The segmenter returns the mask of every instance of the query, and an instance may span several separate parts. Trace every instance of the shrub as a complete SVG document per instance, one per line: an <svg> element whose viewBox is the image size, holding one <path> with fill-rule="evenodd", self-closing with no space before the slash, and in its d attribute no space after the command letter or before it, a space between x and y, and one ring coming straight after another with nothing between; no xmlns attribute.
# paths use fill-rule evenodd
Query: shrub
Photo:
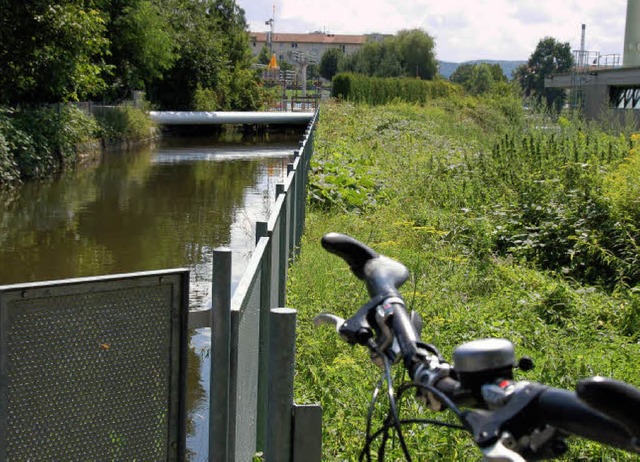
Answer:
<svg viewBox="0 0 640 462"><path fill-rule="evenodd" d="M483 157L480 168L486 182L510 196L501 199L501 205L493 209L495 220L495 248L501 255L509 254L521 261L526 261L583 283L600 285L611 290L619 285L636 284L640 281L638 233L640 215L639 192L637 181L640 165L633 154L620 164L628 144L625 138L612 137L592 128L584 132L567 119L560 119L560 131L546 132L515 133L506 136L494 146L490 156ZM609 168L614 171L607 176L603 175Z"/></svg>
<svg viewBox="0 0 640 462"><path fill-rule="evenodd" d="M625 222L633 224L636 228L640 228L640 147L636 146L630 152L628 157L613 171L605 178L605 194L611 201L614 209L618 217ZM633 135L632 140L637 144L640 140L640 135Z"/></svg>
<svg viewBox="0 0 640 462"><path fill-rule="evenodd" d="M204 88L199 84L194 94L193 107L195 111L217 111L220 107L219 97L215 90L208 88Z"/></svg>
<svg viewBox="0 0 640 462"><path fill-rule="evenodd" d="M0 112L0 185L11 183L19 180L20 176L18 168L13 156L13 146L10 138L8 139L14 131L14 129L8 116L8 110L2 109Z"/></svg>
<svg viewBox="0 0 640 462"><path fill-rule="evenodd" d="M359 103L366 103L374 105L381 105L397 100L415 103L424 103L432 99L448 97L460 94L460 87L443 80L430 81L408 78L385 78L369 77L359 74L341 73L334 76L332 93L333 97Z"/></svg>
<svg viewBox="0 0 640 462"><path fill-rule="evenodd" d="M124 138L136 140L146 139L151 135L154 125L146 113L142 110L129 106L123 105L101 111L96 116L99 124L102 137L108 139L115 139Z"/></svg>
<svg viewBox="0 0 640 462"><path fill-rule="evenodd" d="M97 126L92 118L76 107L68 105L52 105L33 108L23 108L13 111L4 119L5 141L12 156L21 179L42 178L75 163L77 159L76 148L77 144L88 139L95 137Z"/></svg>

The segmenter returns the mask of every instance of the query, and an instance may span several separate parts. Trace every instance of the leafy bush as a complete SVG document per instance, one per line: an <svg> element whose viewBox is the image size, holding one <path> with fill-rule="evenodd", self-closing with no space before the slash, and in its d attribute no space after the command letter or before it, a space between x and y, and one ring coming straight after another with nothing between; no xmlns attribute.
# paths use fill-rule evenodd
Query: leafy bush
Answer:
<svg viewBox="0 0 640 462"><path fill-rule="evenodd" d="M372 175L360 168L356 164L342 161L343 155L334 155L331 160L312 161L312 169L313 175L309 185L311 205L327 210L335 207L346 211L365 210L375 204L378 199L379 186Z"/></svg>
<svg viewBox="0 0 640 462"><path fill-rule="evenodd" d="M632 216L638 212L636 177L639 171L631 168L632 162L624 162L617 167L626 151L628 143L624 137L613 137L593 129L586 132L575 130L571 121L560 118L558 131L508 134L495 145L490 155L481 157L478 171L494 191L500 190L509 196L500 199L501 204L493 207L495 248L502 256L507 254L585 283L596 284L612 289L621 284L635 284L640 282L640 271L638 267L638 220ZM615 172L606 177L602 173L613 168ZM609 185L607 195L602 187L605 183Z"/></svg>
<svg viewBox="0 0 640 462"><path fill-rule="evenodd" d="M208 88L204 88L199 84L197 88L194 93L193 107L195 111L215 111L219 109L220 105L219 96L214 89Z"/></svg>
<svg viewBox="0 0 640 462"><path fill-rule="evenodd" d="M636 229L640 228L640 148L637 143L640 142L640 135L633 135L631 140L635 143L635 147L631 150L629 154L620 165L605 178L605 194L611 201L617 216L623 221L634 225Z"/></svg>
<svg viewBox="0 0 640 462"><path fill-rule="evenodd" d="M53 105L33 108L22 108L18 110L6 111L0 118L0 131L4 132L5 145L11 159L8 164L14 165L18 175L14 172L8 176L14 177L18 176L22 179L41 178L75 163L77 159L76 150L76 145L91 138L95 137L97 125L93 119L78 108L68 105Z"/></svg>
<svg viewBox="0 0 640 462"><path fill-rule="evenodd" d="M146 113L142 110L126 105L108 108L96 114L96 118L99 124L101 136L107 139L118 139L123 138L137 140L147 139L151 136L154 125Z"/></svg>
<svg viewBox="0 0 640 462"><path fill-rule="evenodd" d="M230 84L230 103L227 110L248 111L254 111L258 109L262 103L260 91L258 84L258 79L254 71L239 68L234 71Z"/></svg>
<svg viewBox="0 0 640 462"><path fill-rule="evenodd" d="M12 142L11 138L14 131L15 131L8 116L9 111L5 109L0 109L0 185L12 183L19 180L20 176L18 168L13 156L13 151L15 150L15 146Z"/></svg>

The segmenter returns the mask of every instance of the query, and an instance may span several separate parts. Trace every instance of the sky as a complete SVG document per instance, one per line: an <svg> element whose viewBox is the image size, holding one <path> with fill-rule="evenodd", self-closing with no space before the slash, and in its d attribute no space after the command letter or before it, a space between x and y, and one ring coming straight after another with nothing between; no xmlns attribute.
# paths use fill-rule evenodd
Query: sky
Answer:
<svg viewBox="0 0 640 462"><path fill-rule="evenodd" d="M275 32L306 33L316 31L338 34L394 33L403 29L421 28L436 39L436 58L443 61L460 62L477 59L528 60L540 39L549 36L571 44L572 49L580 49L581 25L586 24L586 50L609 54L622 54L627 0L436 0L236 0L238 5L243 8L251 31L266 31L270 28L264 22L272 17L275 4Z"/></svg>

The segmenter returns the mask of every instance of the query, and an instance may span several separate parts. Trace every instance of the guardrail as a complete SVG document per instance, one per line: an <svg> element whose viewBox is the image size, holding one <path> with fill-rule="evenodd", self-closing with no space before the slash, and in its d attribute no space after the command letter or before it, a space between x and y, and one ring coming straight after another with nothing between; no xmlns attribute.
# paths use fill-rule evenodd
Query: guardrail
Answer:
<svg viewBox="0 0 640 462"><path fill-rule="evenodd" d="M211 310L188 312L188 271L183 269L6 286L0 286L0 460L97 459L183 460L185 456L186 412L185 407L187 328L212 327L211 347L209 461L250 461L259 450L266 461L283 462L321 461L321 407L296 405L293 401L296 311L284 307L288 262L295 257L304 228L308 173L317 118L316 111L288 168L285 182L276 186L276 203L268 221L256 223L256 247L233 296L231 292L231 250L214 250Z"/></svg>
<svg viewBox="0 0 640 462"><path fill-rule="evenodd" d="M321 433L321 408L317 406L296 406L293 402L293 374L295 343L295 310L284 309L287 272L290 259L295 257L304 228L306 196L310 158L312 154L317 112L294 154L294 161L288 165L288 172L285 182L277 185L275 206L268 221L256 223L257 242L248 265L233 295L230 294L231 276L231 253L229 249L215 249L213 263L212 310L190 313L190 327L212 327L210 405L209 460L238 461L250 461L256 452L262 450L266 461L320 461Z"/></svg>

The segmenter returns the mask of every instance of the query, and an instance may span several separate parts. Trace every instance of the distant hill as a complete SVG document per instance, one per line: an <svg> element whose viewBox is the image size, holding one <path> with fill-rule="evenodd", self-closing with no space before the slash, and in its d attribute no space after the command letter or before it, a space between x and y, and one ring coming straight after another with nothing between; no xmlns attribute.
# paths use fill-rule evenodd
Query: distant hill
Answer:
<svg viewBox="0 0 640 462"><path fill-rule="evenodd" d="M457 63L441 61L438 61L439 69L440 74L447 80L460 64L473 64L478 63L499 64L507 78L511 80L513 71L520 65L526 63L526 61L493 60L473 60L462 63Z"/></svg>

